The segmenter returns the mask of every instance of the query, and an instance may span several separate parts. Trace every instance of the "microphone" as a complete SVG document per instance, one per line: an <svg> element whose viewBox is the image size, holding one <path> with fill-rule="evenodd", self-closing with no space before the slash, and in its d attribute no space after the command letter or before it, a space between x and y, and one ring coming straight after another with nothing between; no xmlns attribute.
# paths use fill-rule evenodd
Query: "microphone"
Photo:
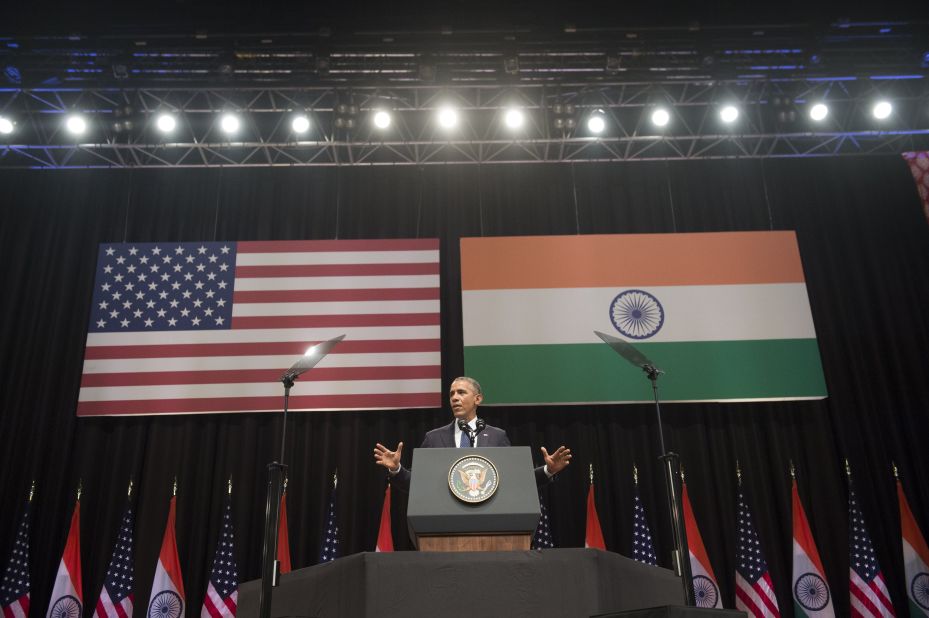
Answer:
<svg viewBox="0 0 929 618"><path fill-rule="evenodd" d="M472 431L468 423L462 419L459 419L457 423L458 428L464 433L467 434L472 448L476 446L475 441L476 433L482 431L486 424L481 418L476 421L477 431Z"/></svg>

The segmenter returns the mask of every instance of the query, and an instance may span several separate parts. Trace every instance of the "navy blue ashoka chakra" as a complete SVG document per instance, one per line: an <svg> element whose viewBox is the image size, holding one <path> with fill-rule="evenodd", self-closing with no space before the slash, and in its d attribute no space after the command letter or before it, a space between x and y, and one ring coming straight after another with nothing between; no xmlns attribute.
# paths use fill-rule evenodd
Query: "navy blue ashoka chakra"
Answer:
<svg viewBox="0 0 929 618"><path fill-rule="evenodd" d="M613 325L620 333L629 338L640 340L652 337L662 328L665 318L665 313L662 305L655 296L643 290L631 289L622 292L614 298L610 306L610 318Z"/></svg>

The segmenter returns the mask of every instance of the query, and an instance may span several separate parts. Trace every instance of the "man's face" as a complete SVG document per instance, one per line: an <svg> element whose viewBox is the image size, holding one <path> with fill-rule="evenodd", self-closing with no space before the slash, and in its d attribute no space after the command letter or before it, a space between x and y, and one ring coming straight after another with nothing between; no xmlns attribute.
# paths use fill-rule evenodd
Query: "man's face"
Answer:
<svg viewBox="0 0 929 618"><path fill-rule="evenodd" d="M482 400L482 395L476 393L473 387L469 382L459 380L452 383L449 393L449 399L453 414L458 419L462 419L468 422L476 416L478 406Z"/></svg>

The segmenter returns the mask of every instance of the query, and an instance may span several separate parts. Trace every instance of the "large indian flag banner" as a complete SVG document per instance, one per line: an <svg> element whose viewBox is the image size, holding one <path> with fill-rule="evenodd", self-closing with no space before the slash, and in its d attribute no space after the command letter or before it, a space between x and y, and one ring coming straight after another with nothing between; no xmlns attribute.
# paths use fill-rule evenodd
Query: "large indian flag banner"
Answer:
<svg viewBox="0 0 929 618"><path fill-rule="evenodd" d="M625 361L594 333L600 331L628 341L665 373L660 380L662 398L667 401L728 401L822 399L827 393L795 232L794 231L718 233L461 238L464 359L466 372L483 383L486 404L542 404L651 401L651 385L641 370Z"/></svg>

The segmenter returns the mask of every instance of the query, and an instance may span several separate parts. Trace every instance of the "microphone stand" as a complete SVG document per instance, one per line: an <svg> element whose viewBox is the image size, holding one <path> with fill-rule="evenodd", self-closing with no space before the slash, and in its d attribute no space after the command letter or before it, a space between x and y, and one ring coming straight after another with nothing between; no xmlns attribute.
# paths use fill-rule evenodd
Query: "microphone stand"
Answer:
<svg viewBox="0 0 929 618"><path fill-rule="evenodd" d="M320 361L346 336L344 334L311 347L280 379L284 387L284 399L280 454L280 460L268 463L268 483L265 519L262 570L262 580L260 589L259 618L270 618L273 588L279 584L280 564L277 558L277 544L280 522L280 505L283 480L287 467L284 463L286 433L290 391L298 377L315 366Z"/></svg>
<svg viewBox="0 0 929 618"><path fill-rule="evenodd" d="M696 606L693 588L693 577L688 552L688 544L683 516L682 491L680 483L680 459L677 453L666 451L661 415L658 385L658 376L664 373L632 345L623 340L594 330L596 335L629 362L645 372L652 385L660 449L663 454L659 457L664 471L668 511L670 519L674 549L671 554L675 572L682 580L685 605Z"/></svg>

